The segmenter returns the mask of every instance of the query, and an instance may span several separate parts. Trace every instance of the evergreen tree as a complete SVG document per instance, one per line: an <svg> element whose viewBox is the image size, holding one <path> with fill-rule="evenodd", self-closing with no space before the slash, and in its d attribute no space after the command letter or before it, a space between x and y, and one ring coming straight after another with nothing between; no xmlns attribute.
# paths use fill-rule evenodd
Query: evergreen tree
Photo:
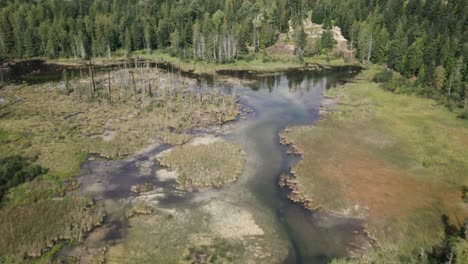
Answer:
<svg viewBox="0 0 468 264"><path fill-rule="evenodd" d="M304 61L304 54L305 48L307 44L307 36L304 30L303 26L298 26L298 27L295 31L295 53L300 62L303 63Z"/></svg>
<svg viewBox="0 0 468 264"><path fill-rule="evenodd" d="M323 33L321 37L321 47L326 50L329 51L333 49L336 44L336 42L334 38L333 33L328 27L327 29L323 31Z"/></svg>

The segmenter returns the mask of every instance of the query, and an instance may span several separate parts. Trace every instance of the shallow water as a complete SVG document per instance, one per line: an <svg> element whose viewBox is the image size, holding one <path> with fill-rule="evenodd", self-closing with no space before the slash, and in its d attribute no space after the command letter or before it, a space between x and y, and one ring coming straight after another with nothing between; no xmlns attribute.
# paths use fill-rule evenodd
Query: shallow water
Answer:
<svg viewBox="0 0 468 264"><path fill-rule="evenodd" d="M267 233L273 233L280 237L284 245L288 245L288 254L285 258L285 263L329 263L333 258L346 257L353 251L360 250L356 246L358 242L366 239L360 221L311 212L288 200L286 191L278 187L279 176L284 173L288 173L290 169L299 159L286 154L287 148L279 144L279 133L288 126L311 124L319 119L319 109L324 90L342 84L357 74L358 69L345 67L321 73L298 71L291 71L258 77L240 72L230 72L230 78L248 79L248 82L238 81L237 84L225 85L215 84L213 89L223 89L228 93L237 93L241 102L255 111L247 120L240 121L227 133L220 135L227 140L240 144L246 153L247 162L244 172L237 182L220 190L203 191L187 194L174 193L174 182L166 183L159 182L150 176L159 169L157 164L152 165L150 174L143 176L136 163L150 159L168 147L158 147L136 157L121 161L97 161L85 163L81 184L90 187L83 180L90 179L94 181L98 175L108 180L99 180L107 187L102 190L89 188L95 197L103 199L119 199L133 195L129 191L130 186L138 183L151 182L163 188L164 198L158 200L158 205L167 208L197 208L214 200L222 200L226 197L237 197L228 201L240 206L248 207L251 212L254 207L253 216L261 223L261 228ZM125 226L111 217L108 222L114 221L117 226ZM113 238L123 238L115 233ZM271 218L267 222L260 219Z"/></svg>
<svg viewBox="0 0 468 264"><path fill-rule="evenodd" d="M282 73L267 77L261 77L253 87L246 87L242 85L233 86L237 92L241 94L241 103L247 104L255 110L256 115L243 123L240 127L228 134L227 138L243 145L247 152L248 157L247 167L253 167L252 171L253 175L245 175L240 179L239 184L245 184L266 208L273 210L291 244L291 248L287 263L326 263L334 258L347 256L350 250L354 250L352 244L362 232L361 222L354 220L335 217L306 211L300 205L296 205L287 200L284 192L278 188L278 178L283 173L288 173L292 165L297 162L297 158L286 156L286 147L280 145L278 133L288 126L295 125L310 124L319 119L319 108L324 90L341 84L355 74L354 69L343 68L338 70L320 74L297 72Z"/></svg>
<svg viewBox="0 0 468 264"><path fill-rule="evenodd" d="M287 155L285 146L280 145L278 133L289 126L295 125L312 124L319 119L319 109L324 90L342 84L357 74L358 69L350 67L342 67L320 73L297 70L263 76L256 76L248 72L222 72L229 75L230 85L223 85L216 83L212 89L223 89L228 93L236 93L242 103L255 111L245 120L240 120L226 133L220 133L223 138L241 145L246 154L247 161L243 174L238 181L219 190L211 190L185 194L175 190L175 181L160 181L153 175L160 169L153 156L170 147L159 145L149 149L136 156L116 161L98 159L84 163L79 180L81 184L80 193L89 193L99 200L118 202L127 199L133 199L137 196L131 192L130 187L135 184L152 183L159 188L155 195L158 206L166 208L184 208L189 210L200 207L215 200L226 200L238 207L247 207L265 233L274 234L283 242L277 244L288 247L288 256L285 256L285 263L328 263L334 258L349 256L350 252L360 250L355 246L360 241L366 240L360 221L311 212L288 200L286 191L278 187L279 176L284 173L288 173L291 167L298 161L297 157ZM22 73L23 78L15 77L18 81L25 80L29 82L56 81L61 79L62 66L48 66L37 62L32 63L40 66L40 70L26 70L27 65L21 64L21 71L13 69L9 76ZM106 239L110 241L125 238L125 219L111 214L105 223L112 228ZM200 80L202 85L212 84L214 78L205 76ZM160 68L173 70L170 66L158 64ZM70 68L68 71L76 75L80 70ZM240 79L249 80L245 82Z"/></svg>

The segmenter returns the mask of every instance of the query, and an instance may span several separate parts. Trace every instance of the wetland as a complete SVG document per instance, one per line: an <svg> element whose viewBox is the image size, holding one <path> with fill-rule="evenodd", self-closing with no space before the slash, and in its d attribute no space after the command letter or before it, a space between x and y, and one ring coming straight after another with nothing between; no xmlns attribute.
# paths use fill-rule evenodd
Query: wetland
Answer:
<svg viewBox="0 0 468 264"><path fill-rule="evenodd" d="M359 85L367 88L369 71L355 66L338 66L321 69L305 67L277 72L223 71L213 75L197 75L179 70L171 65L142 60L132 60L108 65L62 65L33 61L30 71L9 70L4 76L19 81L7 83L0 91L2 102L2 156L11 153L25 156L49 170L30 181L10 189L3 201L3 214L31 217L35 209L47 207L54 229L41 229L48 221L39 219L38 232L32 230L35 240L21 240L25 246L35 244L34 252L15 252L5 239L0 252L10 262L41 259L52 262L163 263L329 263L338 259L356 260L366 257L373 259L373 251L394 252L395 243L384 228L402 210L420 210L422 214L414 214L415 219L428 212L422 204L430 197L419 195L417 200L400 210L397 197L415 186L439 195L428 203L439 206L436 211L429 211L427 226L438 226L439 215L447 212L445 204L454 201L459 209L450 212L462 218L464 205L456 199L459 182L466 167L461 159L451 181L442 183L444 188L415 183L419 170L405 170L384 162L387 157L374 161L365 156L365 149L350 145L348 132L381 150L392 145L397 139L364 129L369 113L380 113L373 108L377 97L367 90L348 88L366 80ZM8 229L10 239L20 233L27 235L23 227L11 228L13 220L6 216L0 225L3 230ZM328 127L328 123L350 122L351 118L359 126ZM466 123L460 122L452 126L460 133L466 133ZM417 176L401 174L396 182L390 180L397 169ZM57 216L59 208L66 208L67 217ZM437 230L426 247L441 237ZM388 194L382 198L376 194L380 187ZM463 156L467 149L452 149ZM344 167L349 167L349 177L343 176ZM68 225L75 226L76 230L63 230ZM370 179L373 172L378 183ZM391 226L399 230L408 230L398 226Z"/></svg>

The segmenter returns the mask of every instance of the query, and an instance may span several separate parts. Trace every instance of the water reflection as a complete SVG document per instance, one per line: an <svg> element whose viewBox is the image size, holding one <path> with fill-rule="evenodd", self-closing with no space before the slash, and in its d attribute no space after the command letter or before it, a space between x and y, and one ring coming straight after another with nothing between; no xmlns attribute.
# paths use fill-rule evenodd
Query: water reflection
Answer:
<svg viewBox="0 0 468 264"><path fill-rule="evenodd" d="M288 126L310 124L316 121L319 117L319 109L324 90L342 84L357 73L357 69L353 68L340 69L324 73L318 73L298 71L291 71L258 77L256 82L245 85L235 85L236 89L241 95L241 103L247 104L256 111L255 117L246 121L244 125L232 132L228 137L232 140L242 144L248 155L247 172L252 174L240 179L255 194L265 207L276 212L277 217L289 239L291 245L290 256L286 259L286 263L328 263L334 258L347 256L351 250L355 250L354 243L364 237L360 221L310 212L292 203L287 199L285 191L278 188L278 179L281 174L288 173L291 167L299 159L286 155L286 147L279 144L278 133Z"/></svg>

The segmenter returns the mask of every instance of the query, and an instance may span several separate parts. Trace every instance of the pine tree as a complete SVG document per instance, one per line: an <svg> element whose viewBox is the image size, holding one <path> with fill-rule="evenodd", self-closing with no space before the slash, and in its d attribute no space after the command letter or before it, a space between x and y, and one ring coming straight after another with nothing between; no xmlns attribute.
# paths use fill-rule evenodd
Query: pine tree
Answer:
<svg viewBox="0 0 468 264"><path fill-rule="evenodd" d="M336 44L336 42L334 38L333 33L328 27L327 29L323 31L321 38L321 47L326 50L329 51L333 49Z"/></svg>
<svg viewBox="0 0 468 264"><path fill-rule="evenodd" d="M372 57L372 61L376 63L381 64L385 63L387 61L387 57L390 40L390 35L385 27L382 27L378 33L375 38L374 47Z"/></svg>
<svg viewBox="0 0 468 264"><path fill-rule="evenodd" d="M303 26L298 26L298 27L295 31L295 53L301 64L302 63L304 62L304 54L305 48L307 44L307 36L304 30Z"/></svg>
<svg viewBox="0 0 468 264"><path fill-rule="evenodd" d="M423 63L423 55L424 57L423 50L424 46L423 45L423 40L422 38L418 38L408 49L405 56L406 56L405 60L406 64L405 70L404 72L409 75L416 75L419 69Z"/></svg>
<svg viewBox="0 0 468 264"><path fill-rule="evenodd" d="M436 67L434 75L434 86L437 90L441 90L444 88L445 78L445 70L443 66L440 65Z"/></svg>

